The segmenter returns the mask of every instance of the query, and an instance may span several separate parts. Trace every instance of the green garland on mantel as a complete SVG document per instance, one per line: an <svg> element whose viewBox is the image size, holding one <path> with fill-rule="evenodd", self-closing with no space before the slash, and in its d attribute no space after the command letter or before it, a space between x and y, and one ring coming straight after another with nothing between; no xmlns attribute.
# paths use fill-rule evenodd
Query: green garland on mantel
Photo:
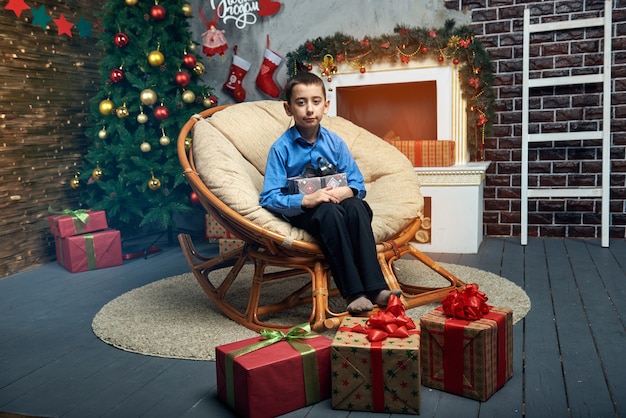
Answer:
<svg viewBox="0 0 626 418"><path fill-rule="evenodd" d="M458 65L463 97L467 100L468 130L468 146L472 160L483 160L484 137L492 134L493 104L494 99L492 87L494 79L491 60L482 44L476 40L474 34L468 26L456 27L454 20L447 20L442 28L436 29L417 28L401 25L395 26L394 33L377 37L366 37L359 40L342 33L307 41L286 56L289 75L292 76L303 71L312 71L315 65L319 67L322 76L331 78L337 71L337 64L345 63L364 73L371 64L383 62L408 64L412 61L435 58L443 65Z"/></svg>

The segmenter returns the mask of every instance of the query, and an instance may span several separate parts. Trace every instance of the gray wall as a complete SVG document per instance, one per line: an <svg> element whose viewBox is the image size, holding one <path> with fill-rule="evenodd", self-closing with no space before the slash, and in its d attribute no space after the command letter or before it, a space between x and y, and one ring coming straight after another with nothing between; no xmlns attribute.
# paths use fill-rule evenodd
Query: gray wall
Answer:
<svg viewBox="0 0 626 418"><path fill-rule="evenodd" d="M202 81L215 89L214 93L219 99L220 104L234 103L233 99L221 89L228 76L233 54L233 47L238 44L238 55L252 64L243 84L247 94L246 101L271 99L257 89L255 81L262 63L266 42L266 35L269 34L271 42L270 48L279 55L284 57L308 40L320 37L332 36L339 31L360 40L367 36L374 37L393 32L394 27L399 24L415 27L436 28L442 27L447 19L454 19L458 26L471 24L471 15L460 12L447 10L442 0L283 0L281 9L276 15L269 17L259 17L255 23L247 25L241 29L236 27L233 21L225 23L219 22L218 29L224 30L229 48L223 59L218 56L203 59L206 71ZM197 10L201 7L207 19L211 20L213 16L212 4L218 5L218 0L191 0L194 12L190 21L194 41L202 44L201 35L206 29ZM287 78L286 61L282 61L273 80L282 88ZM201 45L197 50L201 54Z"/></svg>

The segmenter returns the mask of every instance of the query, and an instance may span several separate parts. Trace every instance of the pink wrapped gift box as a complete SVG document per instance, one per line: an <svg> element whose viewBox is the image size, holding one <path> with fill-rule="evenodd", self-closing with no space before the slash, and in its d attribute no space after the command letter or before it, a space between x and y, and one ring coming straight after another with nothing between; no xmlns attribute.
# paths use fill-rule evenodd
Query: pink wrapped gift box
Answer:
<svg viewBox="0 0 626 418"><path fill-rule="evenodd" d="M66 211L69 212L75 212L75 214L62 214L49 216L48 218L52 234L59 237L65 237L107 229L108 227L105 211Z"/></svg>
<svg viewBox="0 0 626 418"><path fill-rule="evenodd" d="M57 258L57 262L69 271L73 273L121 265L123 262L122 258L121 235L119 230L107 229L100 231L86 234L70 236L64 238L56 236L55 243Z"/></svg>

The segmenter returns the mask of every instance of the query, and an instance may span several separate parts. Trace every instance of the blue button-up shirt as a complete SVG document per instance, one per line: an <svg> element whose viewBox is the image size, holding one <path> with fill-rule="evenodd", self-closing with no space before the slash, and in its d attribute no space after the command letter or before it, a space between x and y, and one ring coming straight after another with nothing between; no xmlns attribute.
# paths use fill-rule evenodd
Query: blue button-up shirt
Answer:
<svg viewBox="0 0 626 418"><path fill-rule="evenodd" d="M300 134L294 125L277 139L270 149L267 161L263 190L260 196L260 205L267 209L289 217L295 216L303 213L302 202L303 194L287 194L287 178L301 176L309 163L318 168L318 161L320 157L336 167L338 173L346 173L349 188L357 190L356 196L363 199L366 193L363 176L343 139L333 132L321 126L316 141L312 144L308 143Z"/></svg>

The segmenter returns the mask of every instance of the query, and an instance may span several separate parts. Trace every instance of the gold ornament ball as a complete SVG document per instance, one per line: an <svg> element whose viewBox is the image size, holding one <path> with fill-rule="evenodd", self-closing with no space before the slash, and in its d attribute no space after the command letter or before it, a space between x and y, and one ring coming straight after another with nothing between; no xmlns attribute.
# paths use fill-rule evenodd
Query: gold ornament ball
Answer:
<svg viewBox="0 0 626 418"><path fill-rule="evenodd" d="M103 140L107 138L108 134L105 128L102 128L98 133L98 137Z"/></svg>
<svg viewBox="0 0 626 418"><path fill-rule="evenodd" d="M197 62L193 69L193 71L196 75L200 76L204 74L205 70L205 67L201 62Z"/></svg>
<svg viewBox="0 0 626 418"><path fill-rule="evenodd" d="M151 150L151 145L147 142L143 141L140 146L140 150L145 153L150 152Z"/></svg>
<svg viewBox="0 0 626 418"><path fill-rule="evenodd" d="M76 189L79 188L80 184L80 179L79 181L78 177L75 177L70 180L70 186L72 189Z"/></svg>
<svg viewBox="0 0 626 418"><path fill-rule="evenodd" d="M161 187L161 183L160 180L154 177L152 177L148 182L148 187L152 190L154 191L159 189Z"/></svg>
<svg viewBox="0 0 626 418"><path fill-rule="evenodd" d="M169 145L171 141L169 137L165 135L164 135L160 138L159 143L163 146L167 146Z"/></svg>
<svg viewBox="0 0 626 418"><path fill-rule="evenodd" d="M125 0L125 4L129 6L134 6L138 4L138 0Z"/></svg>
<svg viewBox="0 0 626 418"><path fill-rule="evenodd" d="M187 17L191 17L193 13L193 9L191 5L189 3L185 3L182 7L183 14Z"/></svg>
<svg viewBox="0 0 626 418"><path fill-rule="evenodd" d="M156 50L152 51L148 54L148 61L150 65L156 67L162 65L164 62L164 56L160 51Z"/></svg>
<svg viewBox="0 0 626 418"><path fill-rule="evenodd" d="M185 139L184 144L185 150L188 151L191 147L192 139L189 137Z"/></svg>
<svg viewBox="0 0 626 418"><path fill-rule="evenodd" d="M102 169L98 167L97 167L93 170L92 171L92 176L95 180L99 180L102 177L103 173Z"/></svg>
<svg viewBox="0 0 626 418"><path fill-rule="evenodd" d="M114 108L114 103L109 99L105 99L100 102L99 106L99 110L101 114L106 115L104 116L110 115Z"/></svg>
<svg viewBox="0 0 626 418"><path fill-rule="evenodd" d="M188 103L192 103L195 101L195 97L196 97L193 91L189 90L185 90L182 94L182 98L183 102Z"/></svg>
<svg viewBox="0 0 626 418"><path fill-rule="evenodd" d="M148 116L145 113L141 112L137 117L137 122L141 124L145 124L148 120Z"/></svg>
<svg viewBox="0 0 626 418"><path fill-rule="evenodd" d="M140 94L140 100L143 104L148 105L152 105L156 103L157 101L157 96L156 92L151 89L144 89Z"/></svg>
<svg viewBox="0 0 626 418"><path fill-rule="evenodd" d="M205 108L209 108L213 106L214 103L213 102L208 96L207 98L203 99L203 105Z"/></svg>
<svg viewBox="0 0 626 418"><path fill-rule="evenodd" d="M121 119L125 118L129 116L129 112L128 108L124 105L116 109L116 114L119 119Z"/></svg>

